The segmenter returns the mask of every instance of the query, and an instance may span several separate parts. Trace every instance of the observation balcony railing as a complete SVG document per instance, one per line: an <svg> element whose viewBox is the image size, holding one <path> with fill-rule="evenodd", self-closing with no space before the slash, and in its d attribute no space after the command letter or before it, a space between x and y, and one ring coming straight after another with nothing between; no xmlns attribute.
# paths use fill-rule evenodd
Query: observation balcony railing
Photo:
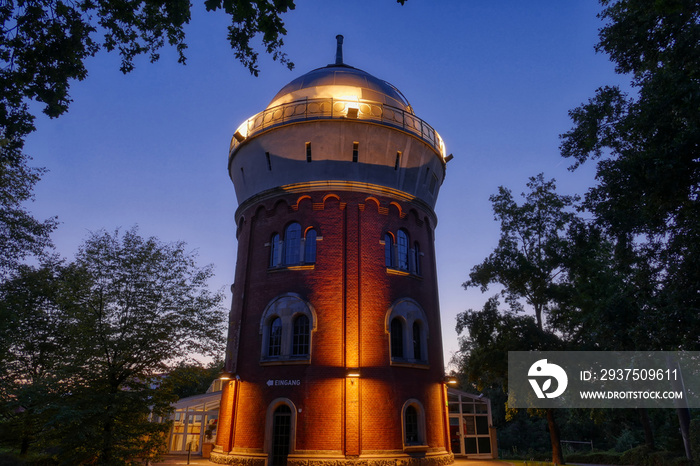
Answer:
<svg viewBox="0 0 700 466"><path fill-rule="evenodd" d="M294 122L323 119L351 119L373 122L397 128L417 136L430 145L444 158L445 154L445 147L442 138L429 124L412 114L399 108L374 102L328 98L300 100L269 108L248 119L239 126L232 139L229 154L233 154L235 148L249 137L271 128Z"/></svg>

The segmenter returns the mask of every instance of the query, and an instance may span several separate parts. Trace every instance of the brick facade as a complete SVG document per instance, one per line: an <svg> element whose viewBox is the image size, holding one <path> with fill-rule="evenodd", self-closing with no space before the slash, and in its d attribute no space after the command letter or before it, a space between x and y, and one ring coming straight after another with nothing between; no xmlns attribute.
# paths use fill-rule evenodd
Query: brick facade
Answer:
<svg viewBox="0 0 700 466"><path fill-rule="evenodd" d="M240 382L231 382L224 393L218 444L224 452L265 454L265 420L268 407L275 399L289 399L296 408L296 434L290 461L295 455L357 457L403 452L401 409L407 399L417 399L424 406L427 452L447 452L442 389L443 365L439 309L437 301L433 233L430 215L418 206L386 197L368 196L364 193L315 191L307 194L281 194L239 212L238 249L239 264L234 287L233 321L240 329L237 354L227 354L234 361ZM308 361L261 364L263 337L260 331L263 311L275 297L293 292L313 307L317 320L311 335L311 355ZM427 317L427 364L392 364L386 321L392 303L407 297L421 306ZM270 237L283 231L290 222L298 222L302 228L314 227L318 233L316 263L298 271L292 267L270 268ZM407 230L411 242L422 245L421 274L397 273L386 267L384 234ZM346 377L347 368L360 368L360 378ZM225 411L236 411L235 426ZM299 385L274 385L275 381L288 381ZM234 388L238 391L235 407L231 406Z"/></svg>
<svg viewBox="0 0 700 466"><path fill-rule="evenodd" d="M341 63L310 72L307 90L303 76L280 92L273 102L290 102L271 107L248 120L234 133L228 168L240 203L236 215L238 251L230 317L225 370L236 377L225 384L213 462L253 466L275 465L314 466L349 464L361 466L439 466L453 462L449 441L434 244L435 215L433 209L445 173L444 146L436 131L414 115L404 97L389 84ZM360 105L327 98L337 87L322 88L326 82L365 96ZM386 107L382 95L402 108Z"/></svg>

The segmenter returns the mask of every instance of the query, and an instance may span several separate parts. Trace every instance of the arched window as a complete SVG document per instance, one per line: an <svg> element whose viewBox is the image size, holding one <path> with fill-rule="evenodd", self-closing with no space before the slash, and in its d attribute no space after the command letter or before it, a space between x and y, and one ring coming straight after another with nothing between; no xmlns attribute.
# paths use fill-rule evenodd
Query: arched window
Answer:
<svg viewBox="0 0 700 466"><path fill-rule="evenodd" d="M292 223L285 229L284 246L284 265L294 265L300 263L301 226L297 223Z"/></svg>
<svg viewBox="0 0 700 466"><path fill-rule="evenodd" d="M422 360L422 334L421 327L419 322L415 321L413 324L412 329L413 354L414 360Z"/></svg>
<svg viewBox="0 0 700 466"><path fill-rule="evenodd" d="M279 356L281 353L282 325L282 321L279 317L275 317L270 324L269 328L268 349L268 356L273 357Z"/></svg>
<svg viewBox="0 0 700 466"><path fill-rule="evenodd" d="M397 236L398 268L402 270L409 270L409 243L408 234L403 230L399 230Z"/></svg>
<svg viewBox="0 0 700 466"><path fill-rule="evenodd" d="M405 447L426 446L425 423L425 414L422 404L416 399L409 399L404 405L402 409L403 441Z"/></svg>
<svg viewBox="0 0 700 466"><path fill-rule="evenodd" d="M304 315L299 315L294 319L293 326L292 356L307 356L309 352L310 329L308 316Z"/></svg>
<svg viewBox="0 0 700 466"><path fill-rule="evenodd" d="M419 444L418 414L415 406L412 405L407 407L404 416L404 425L405 439L404 443L407 445L415 445Z"/></svg>
<svg viewBox="0 0 700 466"><path fill-rule="evenodd" d="M305 242L304 263L315 263L316 259L316 245L317 235L316 230L312 228L306 232Z"/></svg>
<svg viewBox="0 0 700 466"><path fill-rule="evenodd" d="M420 247L418 242L414 242L414 254L415 274L418 275L422 275Z"/></svg>
<svg viewBox="0 0 700 466"><path fill-rule="evenodd" d="M404 358L403 345L403 326L402 322L400 318L397 317L392 319L391 324L391 358Z"/></svg>
<svg viewBox="0 0 700 466"><path fill-rule="evenodd" d="M259 332L261 343L261 364L280 364L287 361L297 364L301 361L310 361L312 349L312 339L313 333L316 329L317 318L312 306L295 293L286 293L278 296L269 302L262 314L260 322Z"/></svg>
<svg viewBox="0 0 700 466"><path fill-rule="evenodd" d="M386 267L393 267L395 262L394 259L394 245L393 236L387 232L384 237L385 247L385 263Z"/></svg>
<svg viewBox="0 0 700 466"><path fill-rule="evenodd" d="M389 338L390 354L390 361L392 365L409 365L413 368L417 365L427 366L429 361L428 346L429 325L425 311L415 300L408 298L401 298L395 302L387 312L385 319L385 331Z"/></svg>
<svg viewBox="0 0 700 466"><path fill-rule="evenodd" d="M269 267L275 267L279 264L280 258L280 239L279 234L275 233L272 237L270 243L270 256Z"/></svg>

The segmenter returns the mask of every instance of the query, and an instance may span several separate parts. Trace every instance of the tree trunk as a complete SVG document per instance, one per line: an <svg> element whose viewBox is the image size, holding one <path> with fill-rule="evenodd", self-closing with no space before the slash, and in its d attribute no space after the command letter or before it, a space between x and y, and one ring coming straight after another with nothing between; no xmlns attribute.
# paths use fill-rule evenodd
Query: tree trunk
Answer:
<svg viewBox="0 0 700 466"><path fill-rule="evenodd" d="M108 415L103 429L103 440L99 463L99 464L104 465L110 465L112 461L113 439L113 431L112 433L113 422L111 418L111 407L108 407L107 411Z"/></svg>
<svg viewBox="0 0 700 466"><path fill-rule="evenodd" d="M548 426L549 430L552 449L552 462L555 464L561 465L565 464L562 451L560 439L560 433L554 417L554 408L547 408L546 411Z"/></svg>
<svg viewBox="0 0 700 466"><path fill-rule="evenodd" d="M23 417L22 422L22 430L20 450L20 456L24 457L28 452L30 444L31 421L29 415L27 411L26 411L20 415L24 416Z"/></svg>
<svg viewBox="0 0 700 466"><path fill-rule="evenodd" d="M639 408L638 412L641 424L644 432L645 440L645 445L653 450L655 449L654 438L652 429L647 410L646 408Z"/></svg>
<svg viewBox="0 0 700 466"><path fill-rule="evenodd" d="M681 436L683 441L687 459L691 461L691 465L693 459L691 450L690 437L690 412L689 408L685 407L681 407L676 409L678 418L679 420Z"/></svg>

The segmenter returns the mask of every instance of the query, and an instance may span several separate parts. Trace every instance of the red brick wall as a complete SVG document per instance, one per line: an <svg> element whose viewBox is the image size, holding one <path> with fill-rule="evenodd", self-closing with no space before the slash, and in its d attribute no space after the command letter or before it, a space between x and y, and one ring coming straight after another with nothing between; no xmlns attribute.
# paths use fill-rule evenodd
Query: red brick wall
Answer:
<svg viewBox="0 0 700 466"><path fill-rule="evenodd" d="M268 406L275 398L288 398L297 407L296 450L341 451L350 457L367 451L402 450L401 408L410 397L419 400L425 408L427 443L434 448L446 450L441 385L443 373L442 345L435 269L431 215L421 205L355 192L332 192L314 191L307 195L285 194L264 200L238 214L238 260L233 297L227 366L235 370L242 380L238 394L234 446L238 450L264 450L265 418ZM296 293L313 307L317 317L316 330L312 335L312 352L309 364L261 365L261 347L260 322L263 311L274 298L285 293ZM390 364L389 337L385 330L386 315L391 305L400 298L412 298L424 309L428 320L428 367L397 367ZM285 226L293 221L300 223L303 230L311 225L318 231L317 259L313 270L272 270L268 269L270 248L266 246L275 231L283 236ZM386 231L397 232L400 227L409 231L411 244L418 240L424 253L421 277L389 274L385 266L383 236ZM298 386L267 386L266 381L277 379L301 380ZM230 402L222 402L221 429L230 422ZM346 367L360 367L361 377L353 380L346 377ZM218 444L225 448L228 437L219 433Z"/></svg>

